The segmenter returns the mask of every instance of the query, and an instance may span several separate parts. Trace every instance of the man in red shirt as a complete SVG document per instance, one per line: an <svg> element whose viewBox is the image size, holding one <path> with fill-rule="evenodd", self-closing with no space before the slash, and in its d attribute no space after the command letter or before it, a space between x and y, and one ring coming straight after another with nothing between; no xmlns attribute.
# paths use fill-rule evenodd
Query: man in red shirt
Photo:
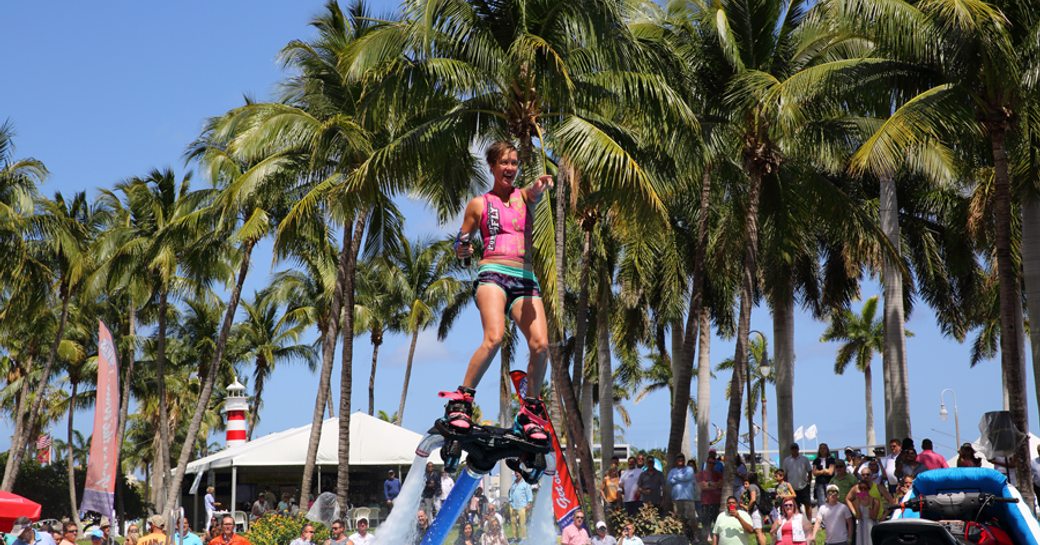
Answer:
<svg viewBox="0 0 1040 545"><path fill-rule="evenodd" d="M210 541L208 545L251 545L247 539L235 533L235 522L233 517L229 515L224 515L221 521L221 535Z"/></svg>
<svg viewBox="0 0 1040 545"><path fill-rule="evenodd" d="M917 457L917 461L923 465L929 470L948 467L947 461L943 457L932 450L933 444L930 439L924 439L921 443L922 450Z"/></svg>

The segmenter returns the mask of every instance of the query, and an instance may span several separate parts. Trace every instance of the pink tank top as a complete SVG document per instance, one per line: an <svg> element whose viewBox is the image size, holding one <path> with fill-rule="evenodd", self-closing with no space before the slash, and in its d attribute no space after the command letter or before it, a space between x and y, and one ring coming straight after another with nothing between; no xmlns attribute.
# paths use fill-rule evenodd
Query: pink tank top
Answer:
<svg viewBox="0 0 1040 545"><path fill-rule="evenodd" d="M514 189L507 202L503 202L498 196L491 192L484 194L485 207L481 219L480 227L484 245L483 258L488 259L502 259L522 263L526 262L527 238L530 234L527 207L520 189Z"/></svg>

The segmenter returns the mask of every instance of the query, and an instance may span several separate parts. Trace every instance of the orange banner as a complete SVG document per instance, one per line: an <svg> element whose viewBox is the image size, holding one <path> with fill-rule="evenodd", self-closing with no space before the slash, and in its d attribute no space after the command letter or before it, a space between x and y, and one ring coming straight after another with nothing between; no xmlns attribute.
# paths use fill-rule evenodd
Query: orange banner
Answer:
<svg viewBox="0 0 1040 545"><path fill-rule="evenodd" d="M109 517L114 517L114 493L117 468L119 447L116 443L119 405L119 386L117 353L110 332L103 322L99 321L98 344L98 373L94 425L89 454L84 494L79 512L93 511Z"/></svg>

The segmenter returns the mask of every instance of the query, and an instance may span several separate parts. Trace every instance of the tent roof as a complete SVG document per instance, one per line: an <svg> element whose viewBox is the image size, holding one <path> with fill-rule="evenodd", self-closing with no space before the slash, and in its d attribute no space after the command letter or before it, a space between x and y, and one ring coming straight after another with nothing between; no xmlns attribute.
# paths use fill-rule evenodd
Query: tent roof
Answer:
<svg viewBox="0 0 1040 545"><path fill-rule="evenodd" d="M188 473L228 467L262 466L266 467L289 466L304 466L311 426L307 425L270 434L191 462L186 469ZM411 465L415 456L415 450L423 436L418 433L368 415L362 412L354 412L350 420L350 462L351 466L378 465ZM338 465L338 450L339 418L330 418L323 421L322 430L316 461L317 465ZM436 461L440 459L438 454L431 453L430 459Z"/></svg>

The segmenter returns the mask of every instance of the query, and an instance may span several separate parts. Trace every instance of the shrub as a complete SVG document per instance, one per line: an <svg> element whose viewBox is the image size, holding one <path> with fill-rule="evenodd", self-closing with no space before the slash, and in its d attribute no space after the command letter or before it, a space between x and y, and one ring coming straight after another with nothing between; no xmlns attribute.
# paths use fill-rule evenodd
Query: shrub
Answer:
<svg viewBox="0 0 1040 545"><path fill-rule="evenodd" d="M624 510L615 510L610 512L608 516L610 528L616 534L620 534L624 524L628 522L634 523L636 535L640 536L655 535L682 535L686 534L682 521L670 514L660 517L656 508L645 503L634 517L629 517Z"/></svg>
<svg viewBox="0 0 1040 545"><path fill-rule="evenodd" d="M310 521L301 516L293 517L274 514L265 516L250 524L249 530L245 535L252 545L286 545L299 536L305 524L313 524L315 532L312 541L318 544L323 543L329 536L329 531L324 525Z"/></svg>

